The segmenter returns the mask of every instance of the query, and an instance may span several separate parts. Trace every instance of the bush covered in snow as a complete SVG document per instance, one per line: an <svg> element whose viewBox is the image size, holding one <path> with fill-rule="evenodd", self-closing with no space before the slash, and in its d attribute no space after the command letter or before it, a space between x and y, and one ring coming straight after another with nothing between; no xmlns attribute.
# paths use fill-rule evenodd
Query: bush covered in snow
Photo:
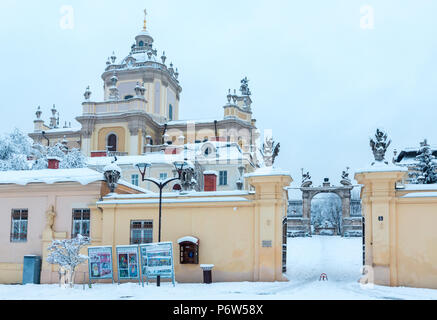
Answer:
<svg viewBox="0 0 437 320"><path fill-rule="evenodd" d="M418 155L416 157L417 162L413 169L414 171L409 174L412 179L412 183L417 184L428 184L437 183L437 163L434 156L433 156L431 148L426 139L423 143L422 141L421 144Z"/></svg>
<svg viewBox="0 0 437 320"><path fill-rule="evenodd" d="M29 156L33 154L32 140L26 135L22 133L19 129L15 129L12 133L0 136L0 171L13 170L26 170L31 168L27 160Z"/></svg>
<svg viewBox="0 0 437 320"><path fill-rule="evenodd" d="M53 240L51 245L46 249L50 252L46 261L51 264L56 264L67 272L67 280L71 288L74 286L75 268L80 264L84 262L88 259L88 256L80 254L80 249L89 244L90 244L90 238L83 236L79 234L76 238L72 239L57 240Z"/></svg>
<svg viewBox="0 0 437 320"><path fill-rule="evenodd" d="M32 170L47 169L48 165L48 157L58 157L60 160L60 168L64 169L73 168L82 168L86 167L86 158L79 149L68 149L63 144L59 143L53 146L48 147L38 144L34 144L32 139L18 129L14 129L12 133L0 136L0 171L17 170Z"/></svg>

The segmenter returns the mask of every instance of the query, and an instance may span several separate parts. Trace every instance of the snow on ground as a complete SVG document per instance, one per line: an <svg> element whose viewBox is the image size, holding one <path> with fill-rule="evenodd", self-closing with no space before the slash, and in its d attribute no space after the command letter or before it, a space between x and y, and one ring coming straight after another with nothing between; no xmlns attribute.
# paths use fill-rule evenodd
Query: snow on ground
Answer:
<svg viewBox="0 0 437 320"><path fill-rule="evenodd" d="M78 285L73 289L61 288L57 285L0 285L0 299L45 299L50 300L55 299L64 300L77 299L86 300L145 299L158 300L162 299L173 300L228 300L239 299L243 300L290 299L384 299L437 299L437 290L410 288L397 288L377 286L370 288L362 288L358 282L360 276L362 256L361 238L347 238L324 236L314 236L310 238L288 238L287 272L288 282L259 283L253 282L198 284L178 284L174 287L169 283L161 283L161 287L151 284L141 287L138 283L112 284L94 284L91 289L86 286ZM329 281L319 281L320 273L326 273Z"/></svg>

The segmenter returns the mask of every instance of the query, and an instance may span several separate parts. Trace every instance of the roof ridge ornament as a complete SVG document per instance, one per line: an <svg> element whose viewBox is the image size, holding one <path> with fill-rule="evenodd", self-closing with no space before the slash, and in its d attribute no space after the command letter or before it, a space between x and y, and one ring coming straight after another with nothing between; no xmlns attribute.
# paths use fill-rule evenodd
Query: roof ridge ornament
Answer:
<svg viewBox="0 0 437 320"><path fill-rule="evenodd" d="M145 31L147 29L146 26L147 20L146 22L147 14L147 9L144 9L144 23L143 30Z"/></svg>

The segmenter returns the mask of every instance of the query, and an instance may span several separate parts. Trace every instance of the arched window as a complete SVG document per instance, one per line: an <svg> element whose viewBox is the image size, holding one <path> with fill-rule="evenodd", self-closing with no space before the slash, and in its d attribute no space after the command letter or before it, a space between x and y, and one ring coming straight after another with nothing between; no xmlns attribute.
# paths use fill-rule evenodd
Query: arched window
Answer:
<svg viewBox="0 0 437 320"><path fill-rule="evenodd" d="M107 138L107 143L108 151L117 151L117 136L114 134L110 134Z"/></svg>
<svg viewBox="0 0 437 320"><path fill-rule="evenodd" d="M143 41L139 41L139 46L142 47L144 46L144 42Z"/></svg>
<svg viewBox="0 0 437 320"><path fill-rule="evenodd" d="M172 121L173 119L173 107L170 103L169 108L169 120Z"/></svg>

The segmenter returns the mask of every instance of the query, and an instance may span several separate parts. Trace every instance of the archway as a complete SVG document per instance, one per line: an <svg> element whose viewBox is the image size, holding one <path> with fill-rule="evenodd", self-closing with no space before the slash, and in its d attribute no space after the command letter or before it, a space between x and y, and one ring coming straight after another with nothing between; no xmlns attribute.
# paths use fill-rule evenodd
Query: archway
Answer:
<svg viewBox="0 0 437 320"><path fill-rule="evenodd" d="M333 193L318 193L312 198L311 205L311 222L312 234L319 235L324 235L335 236L341 234L342 219L342 203L341 199L337 194Z"/></svg>
<svg viewBox="0 0 437 320"><path fill-rule="evenodd" d="M336 194L340 197L341 201L341 205L342 213L340 221L340 232L343 237L345 234L345 230L349 229L346 227L349 223L347 222L350 217L351 191L354 187L350 184L342 184L342 186L331 186L328 178L325 178L323 186L315 187L311 187L311 183L303 184L300 189L302 192L302 222L304 223L305 231L308 235L312 235L311 224L311 204L312 200L317 194L324 193L332 193Z"/></svg>

